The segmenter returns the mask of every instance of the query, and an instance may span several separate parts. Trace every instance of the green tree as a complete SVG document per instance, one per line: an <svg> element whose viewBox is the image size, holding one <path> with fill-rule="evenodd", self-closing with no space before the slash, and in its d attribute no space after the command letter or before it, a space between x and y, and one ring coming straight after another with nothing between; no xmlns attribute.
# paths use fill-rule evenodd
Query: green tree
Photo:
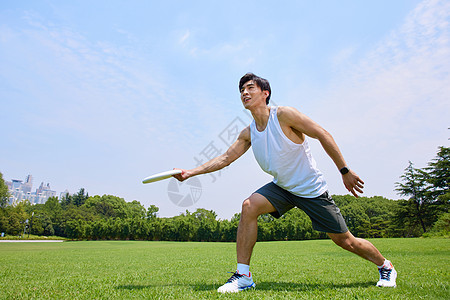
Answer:
<svg viewBox="0 0 450 300"><path fill-rule="evenodd" d="M148 224L144 219L140 218L129 218L128 220L127 218L129 225L130 223L130 231L129 238L135 240L146 240L149 234L149 228Z"/></svg>
<svg viewBox="0 0 450 300"><path fill-rule="evenodd" d="M432 228L429 232L430 237L431 236L444 236L448 237L450 234L450 213L446 212L448 213L443 213L434 224Z"/></svg>
<svg viewBox="0 0 450 300"><path fill-rule="evenodd" d="M40 213L48 216L51 222L44 227L44 234L49 235L54 235L63 236L63 229L61 225L63 221L63 209L62 204L57 197L50 197L43 205L43 211ZM35 218L40 216L39 215L32 217L33 223ZM34 205L34 207L38 207L38 205Z"/></svg>
<svg viewBox="0 0 450 300"><path fill-rule="evenodd" d="M405 169L405 173L401 177L403 183L396 183L396 189L399 194L403 196L410 196L409 200L403 202L399 202L401 208L398 211L398 222L406 224L413 227L419 224L423 233L427 232L437 220L442 213L448 212L450 202L443 197L450 192L449 188L450 174L450 148L446 147L439 147L437 157L430 162L426 168L422 169L418 169L414 168L412 162L409 162L409 166ZM413 228L409 228L411 232L418 232Z"/></svg>
<svg viewBox="0 0 450 300"><path fill-rule="evenodd" d="M395 219L395 212L398 207L397 201L391 200L379 196L375 196L370 198L362 197L358 198L358 200L364 208L366 213L370 220L370 228L368 233L368 237L376 238L401 236L394 223Z"/></svg>
<svg viewBox="0 0 450 300"><path fill-rule="evenodd" d="M81 239L85 236L86 232L86 223L84 220L78 219L74 219L76 220L71 220L66 223L66 233L68 238L75 239Z"/></svg>
<svg viewBox="0 0 450 300"><path fill-rule="evenodd" d="M4 208L8 204L9 194L8 188L4 181L3 176L3 175L0 171L0 208Z"/></svg>
<svg viewBox="0 0 450 300"><path fill-rule="evenodd" d="M150 219L155 219L157 218L157 214L159 210L159 208L158 207L154 205L150 205L150 206L147 210L147 218Z"/></svg>
<svg viewBox="0 0 450 300"><path fill-rule="evenodd" d="M394 223L395 217L395 212L398 207L398 202L378 196L370 197L362 197L356 198L350 195L333 195L333 198L340 209L350 231L359 237L373 238L374 237L388 237L401 236L401 232L397 231Z"/></svg>
<svg viewBox="0 0 450 300"><path fill-rule="evenodd" d="M76 206L80 206L84 204L85 202L89 197L88 193L85 193L85 189L83 188L81 188L78 193L73 195L72 198L72 203Z"/></svg>
<svg viewBox="0 0 450 300"><path fill-rule="evenodd" d="M117 217L123 219L127 217L127 202L122 198L110 195L105 195L101 196L95 195L97 196L90 197L86 200L85 205L86 208L92 209L94 213L104 218Z"/></svg>
<svg viewBox="0 0 450 300"><path fill-rule="evenodd" d="M370 230L370 220L365 211L364 207L356 201L352 205L348 205L341 208L341 211L349 230L356 236L364 238L368 238Z"/></svg>
<svg viewBox="0 0 450 300"><path fill-rule="evenodd" d="M73 238L81 238L90 234L91 231L88 231L88 227L93 224L89 224L94 221L99 219L100 217L95 215L92 210L83 205L84 206L78 207L73 205L69 205L67 210L64 211L62 215L62 220L60 225L62 232L61 236L65 236ZM74 234L78 232L76 236Z"/></svg>
<svg viewBox="0 0 450 300"><path fill-rule="evenodd" d="M183 241L190 241L194 240L198 232L199 224L195 219L193 215L187 211L186 210L186 214L182 214L179 216L173 218L173 223L176 228L178 228L176 236L176 240Z"/></svg>
<svg viewBox="0 0 450 300"><path fill-rule="evenodd" d="M5 232L11 235L18 235L24 232L25 222L29 217L28 213L26 212L27 204L29 207L29 203L21 202L15 206L8 206L4 208L0 209L0 232Z"/></svg>
<svg viewBox="0 0 450 300"><path fill-rule="evenodd" d="M68 205L73 205L72 202L72 197L69 193L65 193L67 194L62 195L60 201L61 207L65 210L70 206Z"/></svg>
<svg viewBox="0 0 450 300"><path fill-rule="evenodd" d="M213 241L218 236L217 232L218 228L216 218L217 216L215 212L211 210L198 209L192 214L195 218L197 224L199 224L197 231L196 239L199 241Z"/></svg>
<svg viewBox="0 0 450 300"><path fill-rule="evenodd" d="M450 192L450 147L439 147L439 152L437 153L437 157L430 162L425 170L428 171L428 181L432 187L427 195L434 200L438 199L438 197L447 193Z"/></svg>
<svg viewBox="0 0 450 300"><path fill-rule="evenodd" d="M126 202L126 214L128 218L136 219L135 218L141 219L145 219L147 215L147 212L145 208L139 201L135 200L131 201L133 202Z"/></svg>
<svg viewBox="0 0 450 300"><path fill-rule="evenodd" d="M220 223L221 239L222 241L231 242L235 242L236 238L237 230L240 218L241 213L236 213L231 219L230 221L226 220L224 220Z"/></svg>
<svg viewBox="0 0 450 300"><path fill-rule="evenodd" d="M147 239L150 240L155 240L158 238L159 234L159 220L157 216L157 212L160 211L158 207L154 205L150 205L147 210L147 214L148 234Z"/></svg>
<svg viewBox="0 0 450 300"><path fill-rule="evenodd" d="M427 223L429 212L426 205L428 201L427 192L429 187L428 182L428 173L421 169L414 168L413 162L409 161L409 164L401 178L403 182L397 182L395 190L402 196L410 196L409 200L404 205L404 210L399 212L399 219L409 225L412 226L419 224L425 233L427 230ZM410 220L411 217L415 220Z"/></svg>

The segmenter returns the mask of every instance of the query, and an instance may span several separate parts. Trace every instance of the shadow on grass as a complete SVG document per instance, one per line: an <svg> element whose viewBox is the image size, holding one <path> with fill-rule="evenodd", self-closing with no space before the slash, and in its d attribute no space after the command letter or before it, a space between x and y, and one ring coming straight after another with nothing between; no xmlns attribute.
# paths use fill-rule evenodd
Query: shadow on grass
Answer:
<svg viewBox="0 0 450 300"><path fill-rule="evenodd" d="M177 284L155 284L141 285L137 285L130 284L126 285L120 285L115 287L116 289L121 290L140 290L153 288L160 287L172 287L181 286L185 286L187 285Z"/></svg>
<svg viewBox="0 0 450 300"><path fill-rule="evenodd" d="M331 290L351 288L366 288L374 286L374 282L356 282L343 284L321 283L316 284L306 283L277 282L276 282L259 282L256 286L256 290L265 291L294 291L327 290ZM221 285L211 284L199 284L195 285L181 284L160 284L137 285L129 284L127 285L122 285L116 286L116 289L131 290L140 290L153 288L160 287L178 287L182 286L189 287L195 291L209 291L216 290Z"/></svg>
<svg viewBox="0 0 450 300"><path fill-rule="evenodd" d="M116 289L122 290L120 289L129 290L140 290L150 288L154 286L155 285L133 285L129 284L131 285L122 285L116 286Z"/></svg>
<svg viewBox="0 0 450 300"><path fill-rule="evenodd" d="M257 289L260 290L283 291L297 291L320 290L331 290L335 289L358 288L367 288L375 285L373 282L355 282L343 284L321 283L314 284L308 283L304 283L270 282L262 282L257 285Z"/></svg>
<svg viewBox="0 0 450 300"><path fill-rule="evenodd" d="M374 286L374 282L370 281L371 282L356 282L344 284L321 283L315 284L308 283L274 282L256 282L256 290L267 291L298 291L321 290L331 290L351 288L366 288ZM208 284L210 285L200 285L192 286L193 291L206 291L215 290L220 286Z"/></svg>

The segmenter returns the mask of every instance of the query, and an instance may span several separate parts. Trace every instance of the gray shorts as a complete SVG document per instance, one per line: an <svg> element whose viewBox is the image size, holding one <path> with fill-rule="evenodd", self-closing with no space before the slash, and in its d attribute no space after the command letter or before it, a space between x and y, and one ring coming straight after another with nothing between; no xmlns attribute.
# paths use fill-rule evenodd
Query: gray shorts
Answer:
<svg viewBox="0 0 450 300"><path fill-rule="evenodd" d="M333 233L344 233L348 231L346 224L339 209L327 192L316 198L306 198L295 195L271 182L254 192L263 195L275 208L277 211L270 214L276 218L280 217L295 206L303 210L311 219L313 228L318 231Z"/></svg>

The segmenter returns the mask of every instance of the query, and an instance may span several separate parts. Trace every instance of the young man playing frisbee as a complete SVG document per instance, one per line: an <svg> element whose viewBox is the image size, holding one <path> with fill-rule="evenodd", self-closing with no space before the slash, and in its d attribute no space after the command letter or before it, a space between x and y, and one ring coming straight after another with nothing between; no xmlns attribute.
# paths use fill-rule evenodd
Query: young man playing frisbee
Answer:
<svg viewBox="0 0 450 300"><path fill-rule="evenodd" d="M274 177L273 181L260 188L243 202L240 222L237 233L237 270L225 284L218 289L219 292L236 292L255 287L249 268L252 251L257 239L257 219L259 215L268 213L278 218L293 207L299 207L310 217L315 230L326 232L332 241L344 249L356 254L378 266L380 278L376 286L395 287L397 274L390 261L386 260L372 243L366 240L354 237L348 230L339 209L329 195L327 185L323 175L316 167L306 137L317 139L331 158L342 175L342 179L346 189L356 197L362 192L364 183L353 170L349 168L332 136L324 129L312 120L292 107L268 107L271 89L268 81L251 73L247 73L241 79L239 85L242 103L251 113L254 119L251 124L242 131L233 145L223 154L194 169L188 170L182 169L182 173L173 176L181 181L197 175L217 171L229 165L241 156L251 147L258 163L263 170Z"/></svg>

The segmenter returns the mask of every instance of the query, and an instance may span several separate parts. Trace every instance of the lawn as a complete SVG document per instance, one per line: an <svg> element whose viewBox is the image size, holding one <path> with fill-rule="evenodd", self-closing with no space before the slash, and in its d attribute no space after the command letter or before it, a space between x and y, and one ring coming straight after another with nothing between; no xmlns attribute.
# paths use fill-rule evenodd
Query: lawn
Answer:
<svg viewBox="0 0 450 300"><path fill-rule="evenodd" d="M0 243L0 299L7 299L127 299L131 298L164 299L244 298L251 299L440 299L450 299L450 239L372 239L373 243L394 263L399 275L396 288L378 288L374 286L378 278L377 269L370 263L335 246L330 240L275 242L261 242L256 245L251 267L257 289L233 295L220 295L215 290L231 276L226 272L235 270L235 243L202 243L126 241L94 241L51 243Z"/></svg>

